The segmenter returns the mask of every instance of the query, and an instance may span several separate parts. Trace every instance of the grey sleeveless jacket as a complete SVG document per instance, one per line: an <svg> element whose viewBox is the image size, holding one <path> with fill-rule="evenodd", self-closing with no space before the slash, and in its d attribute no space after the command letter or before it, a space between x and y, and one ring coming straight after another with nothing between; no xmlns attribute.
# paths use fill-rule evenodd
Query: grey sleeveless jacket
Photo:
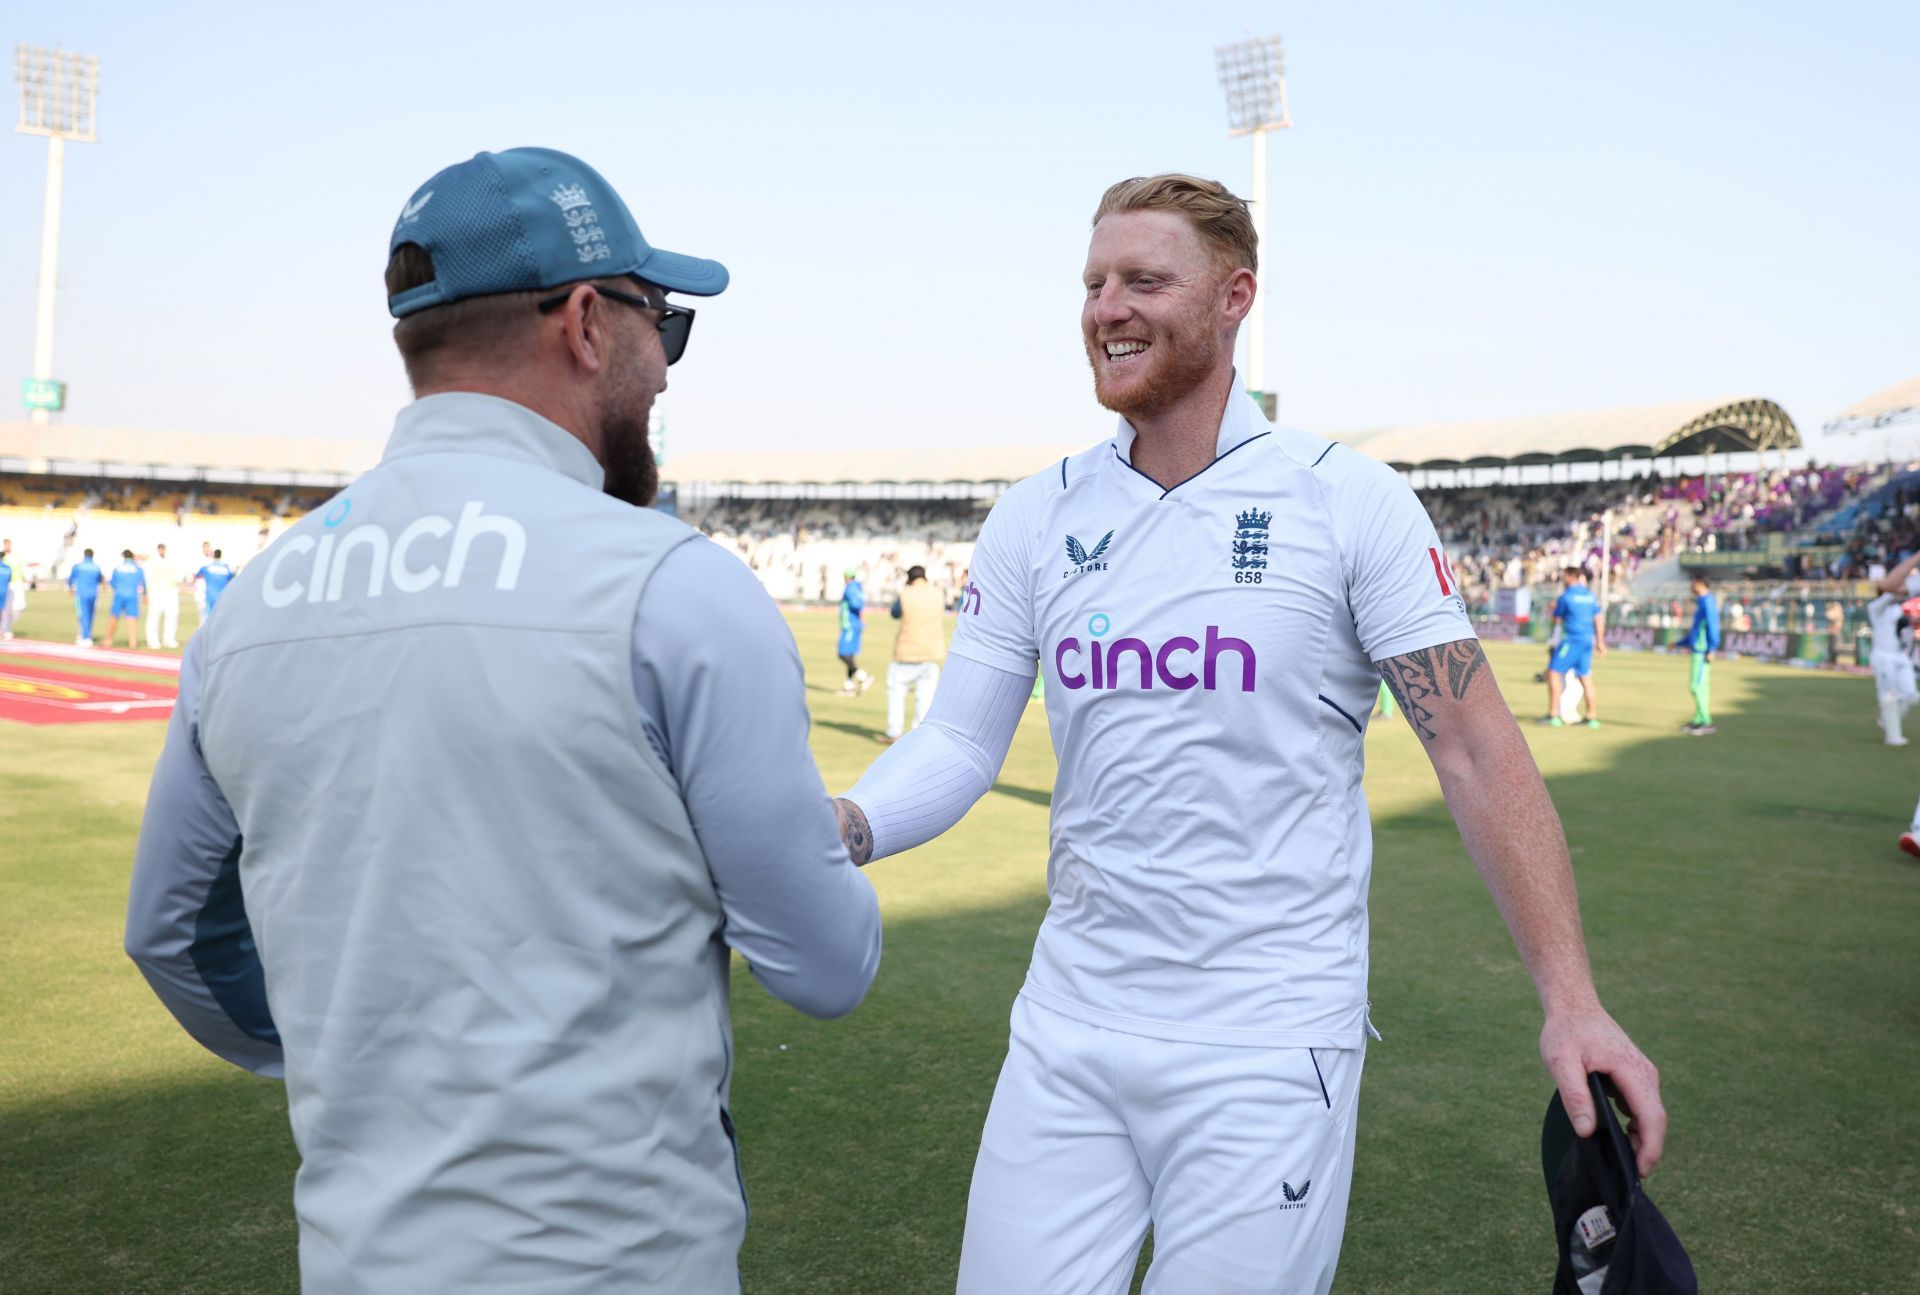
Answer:
<svg viewBox="0 0 1920 1295"><path fill-rule="evenodd" d="M592 456L561 429L506 402L458 394L423 400L405 414L382 463L282 537L237 579L203 633L198 748L239 824L238 878L283 1052L292 1126L304 1160L296 1182L303 1284L311 1291L732 1291L746 1213L726 1099L731 1047L722 906L671 774L642 734L630 661L637 601L655 565L696 533L673 519L605 497Z"/></svg>

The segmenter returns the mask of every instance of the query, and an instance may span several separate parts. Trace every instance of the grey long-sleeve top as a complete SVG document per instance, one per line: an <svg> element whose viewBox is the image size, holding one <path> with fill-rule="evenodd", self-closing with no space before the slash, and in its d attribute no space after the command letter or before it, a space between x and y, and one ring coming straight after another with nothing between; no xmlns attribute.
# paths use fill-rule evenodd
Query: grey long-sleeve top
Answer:
<svg viewBox="0 0 1920 1295"><path fill-rule="evenodd" d="M842 1016L857 1004L878 969L882 933L871 889L857 874L848 885L819 885L843 866L846 854L829 798L808 750L802 667L786 624L743 564L710 542L693 539L664 557L637 604L631 651L635 702L646 737L677 783L723 905L726 940L770 993L811 1016ZM220 1056L263 1075L280 1076L282 1055L265 999L261 968L236 895L223 901L214 882L222 864L239 849L239 829L200 753L197 737L201 639L185 653L175 715L153 780L130 899L126 946L167 1006L196 1039Z"/></svg>

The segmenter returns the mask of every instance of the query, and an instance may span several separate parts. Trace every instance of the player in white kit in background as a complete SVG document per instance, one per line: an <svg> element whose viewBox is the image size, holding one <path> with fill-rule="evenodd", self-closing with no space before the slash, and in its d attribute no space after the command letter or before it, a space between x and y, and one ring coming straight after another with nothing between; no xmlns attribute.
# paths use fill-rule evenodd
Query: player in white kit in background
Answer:
<svg viewBox="0 0 1920 1295"><path fill-rule="evenodd" d="M1610 1073L1628 1103L1642 1171L1658 1161L1666 1128L1655 1069L1600 1006L1588 968L1566 844L1554 809L1472 631L1433 528L1410 488L1388 467L1314 435L1272 427L1237 389L1233 339L1255 296L1255 237L1245 204L1213 181L1166 175L1114 185L1095 213L1081 325L1100 403L1122 415L1116 436L1010 489L984 524L944 679L928 719L883 755L839 804L856 860L909 850L952 826L994 781L1039 669L1059 768L1050 817L1049 899L976 1162L958 1282L964 1295L1072 1295L1126 1291L1149 1222L1156 1241L1147 1292L1326 1292L1344 1230L1366 1037L1370 831L1361 783L1365 718L1383 675L1426 748L1466 844L1507 922L1546 1007L1540 1052L1581 1132L1594 1127L1584 1074Z"/></svg>
<svg viewBox="0 0 1920 1295"><path fill-rule="evenodd" d="M148 609L145 633L148 649L179 648L178 631L181 571L178 561L170 556L166 544L158 544L154 556L147 562L148 584Z"/></svg>
<svg viewBox="0 0 1920 1295"><path fill-rule="evenodd" d="M1912 554L1876 583L1876 597L1869 602L1866 611L1872 635L1869 659L1875 679L1880 724L1886 746L1907 746L1902 724L1904 716L1920 699L1916 686L1911 618L1906 613L1906 600L1920 589L1920 553Z"/></svg>

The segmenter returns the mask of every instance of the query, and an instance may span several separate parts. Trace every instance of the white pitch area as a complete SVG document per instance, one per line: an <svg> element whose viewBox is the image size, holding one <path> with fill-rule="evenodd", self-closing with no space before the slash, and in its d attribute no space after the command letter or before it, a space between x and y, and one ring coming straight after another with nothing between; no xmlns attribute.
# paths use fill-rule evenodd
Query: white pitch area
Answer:
<svg viewBox="0 0 1920 1295"><path fill-rule="evenodd" d="M119 668L178 674L180 669L180 658L163 654L85 647L80 645L18 639L0 643L0 653L85 662Z"/></svg>

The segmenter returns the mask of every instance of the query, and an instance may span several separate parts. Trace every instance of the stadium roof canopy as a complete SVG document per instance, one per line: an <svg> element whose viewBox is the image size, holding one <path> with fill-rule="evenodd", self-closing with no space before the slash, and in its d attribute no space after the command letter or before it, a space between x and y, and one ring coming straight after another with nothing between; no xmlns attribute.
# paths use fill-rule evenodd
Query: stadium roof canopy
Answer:
<svg viewBox="0 0 1920 1295"><path fill-rule="evenodd" d="M1703 400L1499 420L1388 428L1338 437L1344 443L1400 469L1499 467L1799 448L1799 431L1783 409L1771 401L1756 398ZM675 457L662 469L662 480L671 484L848 485L1018 481L1088 446L1056 444L998 449L699 451Z"/></svg>
<svg viewBox="0 0 1920 1295"><path fill-rule="evenodd" d="M1401 469L1496 467L1799 448L1800 434L1788 415L1770 400L1742 399L1697 401L1508 419L1380 429L1341 437L1342 442ZM0 470L53 475L225 480L262 484L342 485L379 461L380 442L216 434L0 422ZM1091 443L999 447L850 450L698 451L678 456L663 467L660 478L670 484L805 486L928 485L1016 482L1088 447ZM1857 405L1855 411L1920 404L1920 378Z"/></svg>
<svg viewBox="0 0 1920 1295"><path fill-rule="evenodd" d="M0 422L0 470L52 475L229 479L264 484L342 484L376 464L383 448L379 442L158 431L123 427L105 428L23 422Z"/></svg>
<svg viewBox="0 0 1920 1295"><path fill-rule="evenodd" d="M675 457L662 467L661 480L672 484L839 485L1015 482L1088 447L1084 444L1013 447L852 450L697 451Z"/></svg>
<svg viewBox="0 0 1920 1295"><path fill-rule="evenodd" d="M1826 430L1834 432L1852 432L1885 426L1920 416L1920 376L1916 376L1875 394L1855 404L1826 425Z"/></svg>
<svg viewBox="0 0 1920 1295"><path fill-rule="evenodd" d="M1528 417L1382 429L1338 438L1360 451L1402 470L1495 467L1697 455L1709 452L1743 452L1796 449L1801 443L1798 429L1782 408L1770 400L1752 398L1690 401Z"/></svg>

